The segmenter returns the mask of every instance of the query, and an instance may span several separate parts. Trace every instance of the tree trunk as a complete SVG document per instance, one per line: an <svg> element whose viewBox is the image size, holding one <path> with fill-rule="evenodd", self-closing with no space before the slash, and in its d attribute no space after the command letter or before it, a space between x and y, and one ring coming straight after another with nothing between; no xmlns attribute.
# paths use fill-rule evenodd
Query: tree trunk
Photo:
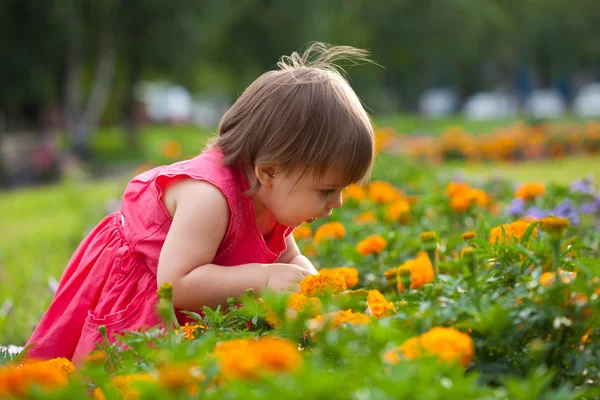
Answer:
<svg viewBox="0 0 600 400"><path fill-rule="evenodd" d="M102 36L96 63L92 87L87 101L87 105L84 109L82 98L81 77L83 66L83 60L80 40L75 39L72 43L68 59L66 83L66 106L65 104L67 129L73 152L82 161L89 161L92 155L90 144L91 138L98 123L102 112L105 107L113 77L115 64L115 38L111 32L106 32Z"/></svg>

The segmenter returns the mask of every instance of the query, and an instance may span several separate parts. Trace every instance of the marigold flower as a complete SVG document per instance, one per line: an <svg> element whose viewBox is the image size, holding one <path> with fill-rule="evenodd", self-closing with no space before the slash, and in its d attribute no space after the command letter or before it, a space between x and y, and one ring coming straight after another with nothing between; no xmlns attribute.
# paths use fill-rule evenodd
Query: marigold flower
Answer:
<svg viewBox="0 0 600 400"><path fill-rule="evenodd" d="M293 236L296 240L303 239L307 239L311 237L312 235L312 230L308 224L304 223L297 227L293 230Z"/></svg>
<svg viewBox="0 0 600 400"><path fill-rule="evenodd" d="M359 274L357 268L345 267L340 267L336 268L321 268L318 273L322 275L326 274L330 274L334 273L340 274L344 277L346 284L347 288L353 288L358 284L359 280Z"/></svg>
<svg viewBox="0 0 600 400"><path fill-rule="evenodd" d="M486 207L490 204L490 200L487 194L481 189L477 189L469 188L468 190L459 192L450 198L450 203L451 209L455 212L460 213L468 211L474 204L480 207Z"/></svg>
<svg viewBox="0 0 600 400"><path fill-rule="evenodd" d="M358 215L354 218L354 222L359 225L363 225L377 222L377 218L375 214L373 212L367 211Z"/></svg>
<svg viewBox="0 0 600 400"><path fill-rule="evenodd" d="M549 233L563 233L570 224L568 219L561 217L550 216L539 219L539 223L543 231Z"/></svg>
<svg viewBox="0 0 600 400"><path fill-rule="evenodd" d="M537 182L533 183L528 183L521 186L515 191L515 196L527 201L533 200L535 198L544 194L546 190L544 184Z"/></svg>
<svg viewBox="0 0 600 400"><path fill-rule="evenodd" d="M158 378L158 383L163 387L169 390L175 390L184 388L188 388L188 390L193 391L195 386L206 378L200 367L193 363L177 363L175 364L163 365L157 368Z"/></svg>
<svg viewBox="0 0 600 400"><path fill-rule="evenodd" d="M367 199L367 190L363 186L355 184L351 184L342 191L342 197L345 202L347 199L354 200L360 202Z"/></svg>
<svg viewBox="0 0 600 400"><path fill-rule="evenodd" d="M503 227L506 234L506 239L510 241L513 240L521 241L522 237L526 230L531 224L531 222L520 220L514 222L497 226L491 229L489 242L493 244L504 241L502 230Z"/></svg>
<svg viewBox="0 0 600 400"><path fill-rule="evenodd" d="M302 363L302 358L295 343L289 340L277 337L262 337L258 339L249 338L237 339L218 343L214 350L214 355L220 364L221 372L226 378L251 380L255 380L264 374L291 373L299 369Z"/></svg>
<svg viewBox="0 0 600 400"><path fill-rule="evenodd" d="M386 220L390 222L394 221L402 224L408 224L411 219L410 209L411 209L409 201L404 200L397 200L392 202L387 209L386 216Z"/></svg>
<svg viewBox="0 0 600 400"><path fill-rule="evenodd" d="M462 182L450 182L452 183L447 184L445 191L447 196L451 198L455 196L460 193L470 190L470 186L466 183Z"/></svg>
<svg viewBox="0 0 600 400"><path fill-rule="evenodd" d="M398 271L405 268L410 270L411 282L410 289L416 289L434 280L434 273L432 264L426 252L421 251L415 259L409 260L400 266L398 267ZM405 289L398 278L397 286L399 291L404 291Z"/></svg>
<svg viewBox="0 0 600 400"><path fill-rule="evenodd" d="M391 128L384 128L376 131L374 135L375 143L375 152L378 153L386 148L391 144L393 136L395 135L395 131Z"/></svg>
<svg viewBox="0 0 600 400"><path fill-rule="evenodd" d="M111 385L116 388L120 395L127 400L135 400L139 398L139 391L136 387L137 383L152 382L156 382L156 377L149 373L135 373L133 374L120 375L115 377L111 380ZM97 387L94 391L94 400L107 400L101 388Z"/></svg>
<svg viewBox="0 0 600 400"><path fill-rule="evenodd" d="M357 326L369 324L371 321L370 317L361 313L355 313L351 310L343 310L320 315L313 319L309 323L310 329L313 331L318 331L327 323L331 323L331 327L335 329L343 325L348 325Z"/></svg>
<svg viewBox="0 0 600 400"><path fill-rule="evenodd" d="M106 353L102 350L95 350L91 352L85 357L84 362L87 365L103 365L106 360Z"/></svg>
<svg viewBox="0 0 600 400"><path fill-rule="evenodd" d="M390 203L394 201L402 199L403 193L395 187L388 182L380 181L374 181L369 184L368 189L368 197L372 202L381 204L386 203Z"/></svg>
<svg viewBox="0 0 600 400"><path fill-rule="evenodd" d="M387 301L384 295L377 290L370 290L367 299L367 303L370 309L372 314L375 318L379 318L391 312L396 312L395 305L391 302Z"/></svg>
<svg viewBox="0 0 600 400"><path fill-rule="evenodd" d="M314 315L320 314L322 306L321 302L319 298L313 297L308 297L300 293L292 293L289 298L287 304L288 308L286 316L291 319L295 318L295 314L302 312L306 310Z"/></svg>
<svg viewBox="0 0 600 400"><path fill-rule="evenodd" d="M301 293L308 297L322 296L341 292L347 289L346 281L343 275L338 273L332 273L330 274L306 276L300 284Z"/></svg>
<svg viewBox="0 0 600 400"><path fill-rule="evenodd" d="M371 235L366 238L358 243L356 247L357 250L360 255L365 256L373 254L378 254L387 247L387 242L382 236L378 235Z"/></svg>
<svg viewBox="0 0 600 400"><path fill-rule="evenodd" d="M318 244L325 240L329 240L340 239L346 235L346 231L344 227L341 223L337 222L330 222L322 225L316 230L314 237L315 243Z"/></svg>
<svg viewBox="0 0 600 400"><path fill-rule="evenodd" d="M75 372L75 368L71 362L63 358L59 358L46 361L34 361L26 362L20 365L16 365L0 366L0 398L15 397L26 397L28 393L34 386L46 392L49 392L60 389L68 385L69 380L69 376Z"/></svg>
<svg viewBox="0 0 600 400"><path fill-rule="evenodd" d="M206 324L198 323L192 323L186 322L186 324L180 327L180 332L184 334L184 338L187 340L193 340L199 337L203 333L207 330Z"/></svg>
<svg viewBox="0 0 600 400"><path fill-rule="evenodd" d="M556 273L552 272L544 272L540 277L540 282L544 287L548 287L554 283L556 279ZM561 277L561 281L566 284L570 283L576 276L576 272L570 272L562 270L558 270Z"/></svg>
<svg viewBox="0 0 600 400"><path fill-rule="evenodd" d="M465 369L475 356L474 344L470 336L455 329L443 327L435 327L427 332L419 336L408 339L400 346L383 355L386 362L394 364L400 361L400 354L404 359L413 360L425 356L436 356L440 361L451 363L459 362Z"/></svg>
<svg viewBox="0 0 600 400"><path fill-rule="evenodd" d="M470 231L462 234L462 239L466 241L471 240L477 237L477 233L474 231Z"/></svg>
<svg viewBox="0 0 600 400"><path fill-rule="evenodd" d="M398 269L397 267L393 267L393 268L388 269L383 273L384 277L388 280L388 282L392 283L395 281L398 274Z"/></svg>
<svg viewBox="0 0 600 400"><path fill-rule="evenodd" d="M161 147L161 154L165 157L169 159L176 159L180 157L182 153L182 148L180 143L175 140L171 139L172 140L166 140L162 142Z"/></svg>

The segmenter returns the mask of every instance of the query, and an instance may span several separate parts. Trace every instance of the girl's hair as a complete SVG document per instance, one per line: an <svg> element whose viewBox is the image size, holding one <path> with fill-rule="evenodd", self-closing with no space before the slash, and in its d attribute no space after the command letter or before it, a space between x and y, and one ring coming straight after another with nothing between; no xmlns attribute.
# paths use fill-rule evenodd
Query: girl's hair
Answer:
<svg viewBox="0 0 600 400"><path fill-rule="evenodd" d="M369 61L367 51L346 46L333 47L320 43L312 43L301 56L295 52L290 56L284 56L278 64L279 69L264 73L249 86L222 118L218 128L218 136L212 144L222 149L224 166L238 166L246 170L252 170L256 164L279 162L286 170L301 165L304 169L302 175L310 171L321 177L332 167L344 172L346 184L364 182L369 177L374 154L374 137L372 123L361 102L344 77L343 68L333 63L344 60L352 65ZM250 192L254 192L260 188L258 183Z"/></svg>

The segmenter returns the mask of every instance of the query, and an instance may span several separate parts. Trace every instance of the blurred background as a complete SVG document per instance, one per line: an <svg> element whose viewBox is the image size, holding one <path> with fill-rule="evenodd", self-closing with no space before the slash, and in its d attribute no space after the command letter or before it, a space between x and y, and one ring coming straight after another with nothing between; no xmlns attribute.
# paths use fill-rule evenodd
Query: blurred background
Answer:
<svg viewBox="0 0 600 400"><path fill-rule="evenodd" d="M568 183L585 176L588 183L600 179L600 12L596 0L243 0L189 0L176 2L165 0L1 0L0 5L0 344L23 344L50 301L66 263L86 232L108 213L117 210L125 183L141 170L197 155L214 132L222 114L255 78L275 66L280 57L303 49L311 41L367 48L378 65L368 64L349 69L351 83L373 117L379 152L373 176L399 184L416 178L417 173L486 179L501 176L514 183L534 181Z"/></svg>
<svg viewBox="0 0 600 400"><path fill-rule="evenodd" d="M349 70L352 84L374 117L375 125L411 137L410 143L397 151L422 154L437 146L439 135L445 133L446 146L456 147L457 140L469 155L486 153L464 135L494 134L498 128L512 128L501 137L532 136L523 128L555 122L560 131L552 140L559 141L571 133L580 141L594 141L598 126L583 124L600 116L600 10L593 0L377 0L303 0L186 1L175 4L165 0L55 0L42 2L31 0L4 0L0 5L0 186L10 188L55 181L71 171L82 171L95 178L134 168L141 163L163 162L198 153L207 134L214 132L220 116L251 81L275 65L280 56L302 50L311 40L370 49L374 61L382 66L366 65ZM579 153L565 144L561 149L521 151L521 158L544 153Z"/></svg>

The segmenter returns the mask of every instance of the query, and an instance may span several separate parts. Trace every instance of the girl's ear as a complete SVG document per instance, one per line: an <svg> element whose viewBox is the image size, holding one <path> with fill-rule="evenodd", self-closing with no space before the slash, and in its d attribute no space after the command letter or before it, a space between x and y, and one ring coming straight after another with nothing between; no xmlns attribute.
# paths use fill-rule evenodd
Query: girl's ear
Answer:
<svg viewBox="0 0 600 400"><path fill-rule="evenodd" d="M260 183L262 187L268 188L272 186L276 171L276 166L273 164L263 164L259 165L256 165L254 168L255 175L257 179Z"/></svg>

